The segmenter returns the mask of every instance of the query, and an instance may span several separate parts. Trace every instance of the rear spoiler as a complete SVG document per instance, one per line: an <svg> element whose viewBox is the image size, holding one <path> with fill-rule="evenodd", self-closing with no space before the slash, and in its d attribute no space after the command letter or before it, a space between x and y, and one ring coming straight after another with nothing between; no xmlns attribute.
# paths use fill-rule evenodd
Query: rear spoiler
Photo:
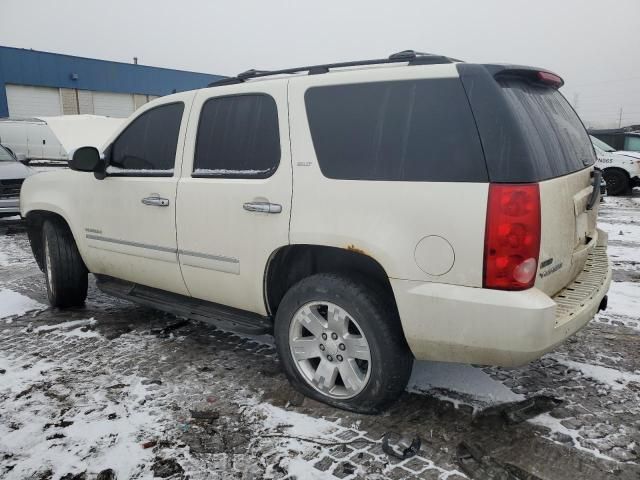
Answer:
<svg viewBox="0 0 640 480"><path fill-rule="evenodd" d="M532 67L515 65L491 64L485 64L483 65L495 79L508 78L514 78L525 79L533 83L543 84L553 88L558 89L564 85L564 80L558 75L550 71L544 69Z"/></svg>

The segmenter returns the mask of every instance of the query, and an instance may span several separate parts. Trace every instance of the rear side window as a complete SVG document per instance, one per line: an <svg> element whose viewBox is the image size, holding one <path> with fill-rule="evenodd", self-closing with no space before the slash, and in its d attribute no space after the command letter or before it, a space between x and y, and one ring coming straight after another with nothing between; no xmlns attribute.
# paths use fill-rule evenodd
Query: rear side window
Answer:
<svg viewBox="0 0 640 480"><path fill-rule="evenodd" d="M528 158L508 158L499 165L494 166L499 172L500 180L518 180L523 171L530 171L528 181L538 181L561 176L578 171L594 163L595 157L590 139L580 119L559 91L545 86L540 86L520 80L511 79L500 81L501 89L520 129ZM529 163L524 169L521 164L524 160Z"/></svg>
<svg viewBox="0 0 640 480"><path fill-rule="evenodd" d="M140 174L147 175L172 175L175 163L178 136L183 112L184 104L180 102L156 107L140 115L122 132L112 145L109 166L107 172L111 175L117 174L130 175Z"/></svg>
<svg viewBox="0 0 640 480"><path fill-rule="evenodd" d="M198 127L194 163L193 177L207 176L233 178L267 178L277 169L280 157L280 144L277 108L274 98L265 94L252 94L213 98L205 102L202 108Z"/></svg>
<svg viewBox="0 0 640 480"><path fill-rule="evenodd" d="M626 136L625 139L624 146L624 150L633 151L640 151L640 136Z"/></svg>
<svg viewBox="0 0 640 480"><path fill-rule="evenodd" d="M460 81L456 78L445 78L382 82L313 87L306 91L305 101L312 140L322 173L328 178L358 180L487 182L488 178L481 146L469 105Z"/></svg>

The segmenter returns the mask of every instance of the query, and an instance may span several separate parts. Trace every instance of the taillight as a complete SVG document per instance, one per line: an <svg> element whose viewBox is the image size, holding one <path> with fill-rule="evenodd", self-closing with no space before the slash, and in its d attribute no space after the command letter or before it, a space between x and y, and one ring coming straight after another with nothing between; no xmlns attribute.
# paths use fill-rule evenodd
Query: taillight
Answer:
<svg viewBox="0 0 640 480"><path fill-rule="evenodd" d="M509 290L523 290L533 286L537 269L540 245L541 226L539 186L535 184L490 184L487 209L485 238L483 287L487 288Z"/></svg>

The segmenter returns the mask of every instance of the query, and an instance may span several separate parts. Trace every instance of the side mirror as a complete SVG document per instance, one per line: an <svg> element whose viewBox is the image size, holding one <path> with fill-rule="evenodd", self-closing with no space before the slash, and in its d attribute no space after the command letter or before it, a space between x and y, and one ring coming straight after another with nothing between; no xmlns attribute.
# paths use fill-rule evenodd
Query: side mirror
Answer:
<svg viewBox="0 0 640 480"><path fill-rule="evenodd" d="M68 163L70 169L85 172L94 172L97 179L103 179L105 175L105 161L98 150L94 147L88 146L79 148L74 151L71 159Z"/></svg>
<svg viewBox="0 0 640 480"><path fill-rule="evenodd" d="M28 159L25 154L21 153L17 153L19 154L15 154L15 156L16 160L25 165L28 165L31 160L32 159Z"/></svg>

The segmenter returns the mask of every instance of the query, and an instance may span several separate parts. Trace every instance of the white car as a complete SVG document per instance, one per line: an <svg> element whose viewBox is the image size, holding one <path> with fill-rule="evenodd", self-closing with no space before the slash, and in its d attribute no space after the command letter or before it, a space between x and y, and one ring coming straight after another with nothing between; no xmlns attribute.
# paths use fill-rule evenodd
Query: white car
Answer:
<svg viewBox="0 0 640 480"><path fill-rule="evenodd" d="M592 142L597 156L596 167L602 170L607 187L607 193L614 196L624 194L634 187L640 186L640 152L630 151L618 151L604 142L593 136L590 136Z"/></svg>
<svg viewBox="0 0 640 480"><path fill-rule="evenodd" d="M77 149L68 170L38 174L24 184L21 205L34 255L45 274L50 304L60 307L81 306L87 295L87 272L94 274L101 289L119 297L244 332L273 333L284 370L293 384L306 395L339 407L361 412L376 412L404 391L415 359L515 366L536 359L582 328L605 304L611 273L606 251L607 235L596 227L601 173L594 171L595 154L583 125L558 90L563 80L551 72L527 67L469 64L441 56L406 51L383 59L313 66L270 72L252 70L202 89L170 95L146 104L131 117L100 152L92 147Z"/></svg>
<svg viewBox="0 0 640 480"><path fill-rule="evenodd" d="M22 164L13 153L2 145L0 145L0 218L10 216L14 216L20 214L20 207L19 200L21 187L25 179L34 173L34 170Z"/></svg>

